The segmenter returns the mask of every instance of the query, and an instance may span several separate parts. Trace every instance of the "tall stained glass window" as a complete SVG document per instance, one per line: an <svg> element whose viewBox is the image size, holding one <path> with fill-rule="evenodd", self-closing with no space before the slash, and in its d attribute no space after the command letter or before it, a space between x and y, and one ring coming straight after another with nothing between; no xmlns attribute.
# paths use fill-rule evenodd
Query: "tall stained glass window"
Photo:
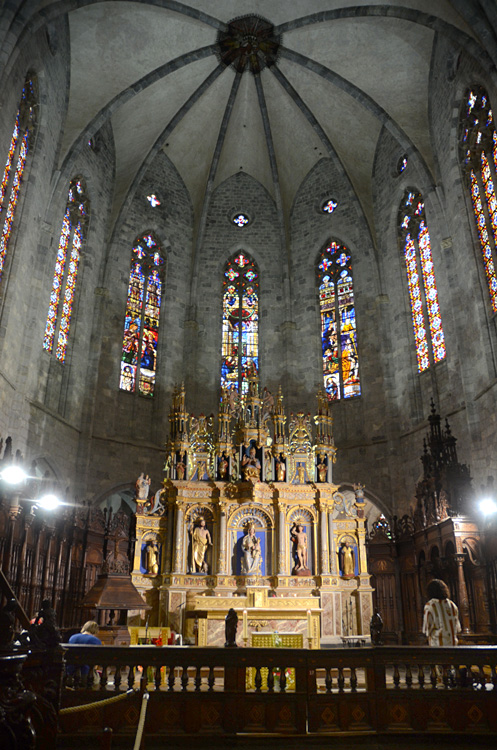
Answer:
<svg viewBox="0 0 497 750"><path fill-rule="evenodd" d="M361 392L359 373L359 359L357 347L357 334L351 258L347 248L338 242L332 241L319 255L318 270L324 386L330 400L359 396Z"/></svg>
<svg viewBox="0 0 497 750"><path fill-rule="evenodd" d="M259 317L258 306L258 269L246 252L240 251L227 263L224 271L223 294L222 356L221 387L236 389L241 396L247 392L249 379L258 376L259 369L258 346L258 321Z"/></svg>
<svg viewBox="0 0 497 750"><path fill-rule="evenodd" d="M474 87L467 92L462 112L460 130L460 153L463 164L463 168L471 198L483 260L492 310L497 313L497 278L496 274L497 252L497 202L495 188L497 173L497 135L492 111L487 93L482 87Z"/></svg>
<svg viewBox="0 0 497 750"><path fill-rule="evenodd" d="M399 216L401 243L405 260L413 326L418 368L418 372L424 372L432 363L437 363L445 358L446 350L436 284L430 237L427 226L424 202L420 193L407 190L400 207Z"/></svg>
<svg viewBox="0 0 497 750"><path fill-rule="evenodd" d="M50 353L55 349L55 356L60 362L64 362L66 357L69 331L75 295L77 277L82 247L86 237L89 214L89 201L86 194L86 187L84 181L81 177L76 177L70 183L67 201L61 229L48 312L43 343L43 348Z"/></svg>
<svg viewBox="0 0 497 750"><path fill-rule="evenodd" d="M157 351L161 303L164 280L164 261L159 244L153 233L149 232L139 237L134 244L132 250L125 318L121 362L120 389L131 393L138 392L142 396L153 397L156 378Z"/></svg>
<svg viewBox="0 0 497 750"><path fill-rule="evenodd" d="M0 246L0 279L3 272L20 194L20 190L30 148L33 146L36 125L37 99L37 93L36 78L31 75L26 78L22 93L20 104L17 112L12 136L0 186L0 223L1 227Z"/></svg>

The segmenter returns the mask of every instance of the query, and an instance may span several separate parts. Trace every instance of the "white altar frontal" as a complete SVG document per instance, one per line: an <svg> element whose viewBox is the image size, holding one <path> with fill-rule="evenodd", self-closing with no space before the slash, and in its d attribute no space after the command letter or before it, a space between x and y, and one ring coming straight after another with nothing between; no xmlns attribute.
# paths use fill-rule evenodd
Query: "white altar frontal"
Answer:
<svg viewBox="0 0 497 750"><path fill-rule="evenodd" d="M238 614L237 645L250 645L252 633L302 634L304 647L319 648L322 640L342 642L342 637L369 638L369 625L372 614L372 590L366 564L364 487L356 485L353 491L341 492L331 479L335 452L330 405L323 393L317 395L318 406L313 425L309 414L290 415L287 431L281 388L275 400L266 389L260 398L258 382L254 379L240 404L228 390L222 393L216 431L211 417L196 418L186 412L184 387L175 392L170 416L171 434L167 445L162 488L148 498L149 479L141 476L137 482L136 540L132 581L153 610L129 613L129 626L141 627L147 622L150 627L167 627L183 636L183 643L223 647L225 640L225 617L231 608Z"/></svg>

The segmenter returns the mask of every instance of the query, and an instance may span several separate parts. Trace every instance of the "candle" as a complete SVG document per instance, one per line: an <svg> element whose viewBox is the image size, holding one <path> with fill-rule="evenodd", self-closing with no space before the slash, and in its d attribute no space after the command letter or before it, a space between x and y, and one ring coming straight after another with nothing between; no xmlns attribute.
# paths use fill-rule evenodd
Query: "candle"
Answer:
<svg viewBox="0 0 497 750"><path fill-rule="evenodd" d="M248 627L247 614L247 610L243 610L243 638L246 639L248 638Z"/></svg>
<svg viewBox="0 0 497 750"><path fill-rule="evenodd" d="M312 625L311 614L311 610L307 610L307 637L310 639L312 636Z"/></svg>

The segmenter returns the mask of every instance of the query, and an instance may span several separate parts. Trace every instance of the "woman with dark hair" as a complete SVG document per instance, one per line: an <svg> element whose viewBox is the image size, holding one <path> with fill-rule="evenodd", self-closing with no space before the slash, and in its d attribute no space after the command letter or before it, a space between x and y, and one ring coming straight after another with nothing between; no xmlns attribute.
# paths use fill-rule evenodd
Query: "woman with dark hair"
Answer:
<svg viewBox="0 0 497 750"><path fill-rule="evenodd" d="M459 619L458 609L455 603L449 599L449 591L447 586L442 580L434 579L429 582L427 589L428 601L425 606L422 631L427 637L430 646L457 646L457 635L461 630Z"/></svg>

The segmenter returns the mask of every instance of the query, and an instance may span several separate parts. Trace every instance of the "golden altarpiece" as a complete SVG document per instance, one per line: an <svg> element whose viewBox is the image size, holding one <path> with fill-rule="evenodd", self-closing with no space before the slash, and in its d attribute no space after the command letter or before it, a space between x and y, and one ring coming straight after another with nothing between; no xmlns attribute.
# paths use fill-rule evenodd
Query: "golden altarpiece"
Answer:
<svg viewBox="0 0 497 750"><path fill-rule="evenodd" d="M141 476L137 482L136 541L132 581L152 608L147 620L148 627L167 627L183 636L185 642L213 646L223 646L226 614L233 607L239 618L237 643L250 645L253 632L302 634L306 646L317 649L322 641L332 642L355 637L367 638L372 610L372 590L366 562L363 486L355 486L355 502L341 493L331 479L335 452L330 404L322 391L317 396L317 415L298 413L286 419L281 388L275 398L254 379L240 403L233 391L222 391L216 430L213 416L196 418L186 412L184 385L174 393L170 416L170 436L166 448L163 487L148 499L149 478ZM143 612L130 613L130 625L144 626Z"/></svg>

